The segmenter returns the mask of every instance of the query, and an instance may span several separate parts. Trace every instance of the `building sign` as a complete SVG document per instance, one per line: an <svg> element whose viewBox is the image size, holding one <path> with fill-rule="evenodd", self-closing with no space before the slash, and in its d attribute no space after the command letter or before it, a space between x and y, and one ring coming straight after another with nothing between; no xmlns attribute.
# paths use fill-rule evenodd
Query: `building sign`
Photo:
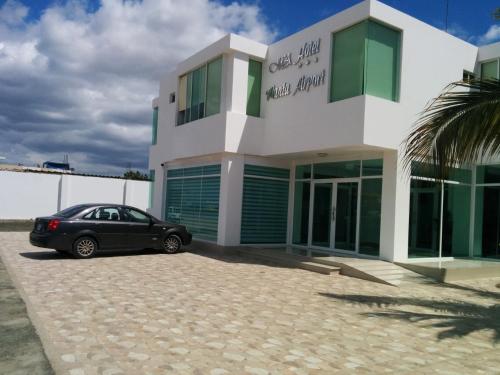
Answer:
<svg viewBox="0 0 500 375"><path fill-rule="evenodd" d="M293 58L292 51L279 57L277 61L270 64L269 67L269 72L274 73L279 70L283 70L291 66L297 66L300 68L304 65L309 65L313 62L318 62L319 60L320 45L321 39L306 42L300 49L296 59ZM277 85L275 84L266 91L267 100L280 98L291 95L293 96L302 91L309 92L310 88L319 86L325 84L326 71L324 68L322 71L316 74L308 75L303 75L298 81L293 92L292 91L292 84L287 82Z"/></svg>
<svg viewBox="0 0 500 375"><path fill-rule="evenodd" d="M300 68L304 65L309 65L313 61L318 63L318 57L316 56L320 51L320 43L321 39L319 38L315 41L306 42L300 49L297 58L298 59L294 60L291 52L288 53L279 57L277 61L270 64L269 67L269 72L271 73L288 68L289 66L296 65ZM313 55L316 58L312 59Z"/></svg>
<svg viewBox="0 0 500 375"><path fill-rule="evenodd" d="M273 99L277 99L282 97L291 95L294 96L299 92L304 91L309 92L310 88L319 86L325 84L326 71L324 68L321 73L310 75L303 75L298 81L292 95L291 87L290 83L286 82L278 86L274 85L266 91L267 100Z"/></svg>

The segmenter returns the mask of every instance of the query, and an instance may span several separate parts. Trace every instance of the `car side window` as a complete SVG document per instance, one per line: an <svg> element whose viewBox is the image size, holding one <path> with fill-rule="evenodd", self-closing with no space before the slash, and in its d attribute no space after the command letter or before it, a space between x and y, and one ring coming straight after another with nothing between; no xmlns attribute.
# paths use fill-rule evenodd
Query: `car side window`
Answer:
<svg viewBox="0 0 500 375"><path fill-rule="evenodd" d="M123 208L125 219L127 221L141 223L148 223L150 222L150 218L146 215L136 210L129 208Z"/></svg>
<svg viewBox="0 0 500 375"><path fill-rule="evenodd" d="M92 211L84 216L83 219L91 220L108 221L121 221L119 209L115 207L102 207Z"/></svg>

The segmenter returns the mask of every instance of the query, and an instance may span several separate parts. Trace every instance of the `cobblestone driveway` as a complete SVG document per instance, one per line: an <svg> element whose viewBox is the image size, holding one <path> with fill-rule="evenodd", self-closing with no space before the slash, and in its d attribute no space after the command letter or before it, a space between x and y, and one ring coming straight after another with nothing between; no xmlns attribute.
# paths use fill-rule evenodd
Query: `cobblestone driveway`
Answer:
<svg viewBox="0 0 500 375"><path fill-rule="evenodd" d="M500 336L499 279L463 283L452 286L418 285L401 289L341 276L324 276L303 271L255 264L236 258L213 259L190 253L171 255L148 253L137 255L104 256L89 260L76 260L29 246L26 233L2 233L0 237L0 254L28 303L50 359L58 373L83 374L317 374L350 373L370 374L392 372L398 374L500 374L500 345L494 343Z"/></svg>

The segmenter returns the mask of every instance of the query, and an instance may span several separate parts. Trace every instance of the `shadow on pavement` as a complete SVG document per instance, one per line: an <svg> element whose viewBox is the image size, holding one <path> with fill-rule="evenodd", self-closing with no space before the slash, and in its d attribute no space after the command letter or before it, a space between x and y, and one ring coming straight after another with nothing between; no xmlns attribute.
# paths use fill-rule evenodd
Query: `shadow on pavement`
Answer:
<svg viewBox="0 0 500 375"><path fill-rule="evenodd" d="M97 254L91 259L112 257L127 256L155 255L162 255L169 256L161 250L145 249L147 250L122 250L104 251ZM61 253L56 251L52 251L34 251L18 253L22 256L29 259L38 260L59 260L63 259L82 260L74 258L70 253Z"/></svg>
<svg viewBox="0 0 500 375"><path fill-rule="evenodd" d="M322 296L352 303L379 308L406 306L431 309L432 313L415 312L404 309L390 309L384 312L375 311L361 314L370 317L376 316L389 319L404 320L412 323L427 322L429 327L443 328L436 338L441 339L463 337L476 331L488 330L493 332L493 342L500 343L500 304L486 305L456 300L437 300L412 297L398 297L348 294L318 293ZM498 293L456 285L459 290L465 289L469 292L476 292L478 296L486 296L498 300ZM442 287L449 288L451 284L446 284Z"/></svg>

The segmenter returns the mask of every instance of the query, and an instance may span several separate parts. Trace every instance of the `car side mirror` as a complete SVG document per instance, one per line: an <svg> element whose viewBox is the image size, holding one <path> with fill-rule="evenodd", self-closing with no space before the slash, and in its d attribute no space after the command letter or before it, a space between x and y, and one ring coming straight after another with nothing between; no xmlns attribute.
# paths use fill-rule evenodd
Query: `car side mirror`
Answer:
<svg viewBox="0 0 500 375"><path fill-rule="evenodd" d="M153 219L151 218L149 218L149 226L153 226L155 223Z"/></svg>

